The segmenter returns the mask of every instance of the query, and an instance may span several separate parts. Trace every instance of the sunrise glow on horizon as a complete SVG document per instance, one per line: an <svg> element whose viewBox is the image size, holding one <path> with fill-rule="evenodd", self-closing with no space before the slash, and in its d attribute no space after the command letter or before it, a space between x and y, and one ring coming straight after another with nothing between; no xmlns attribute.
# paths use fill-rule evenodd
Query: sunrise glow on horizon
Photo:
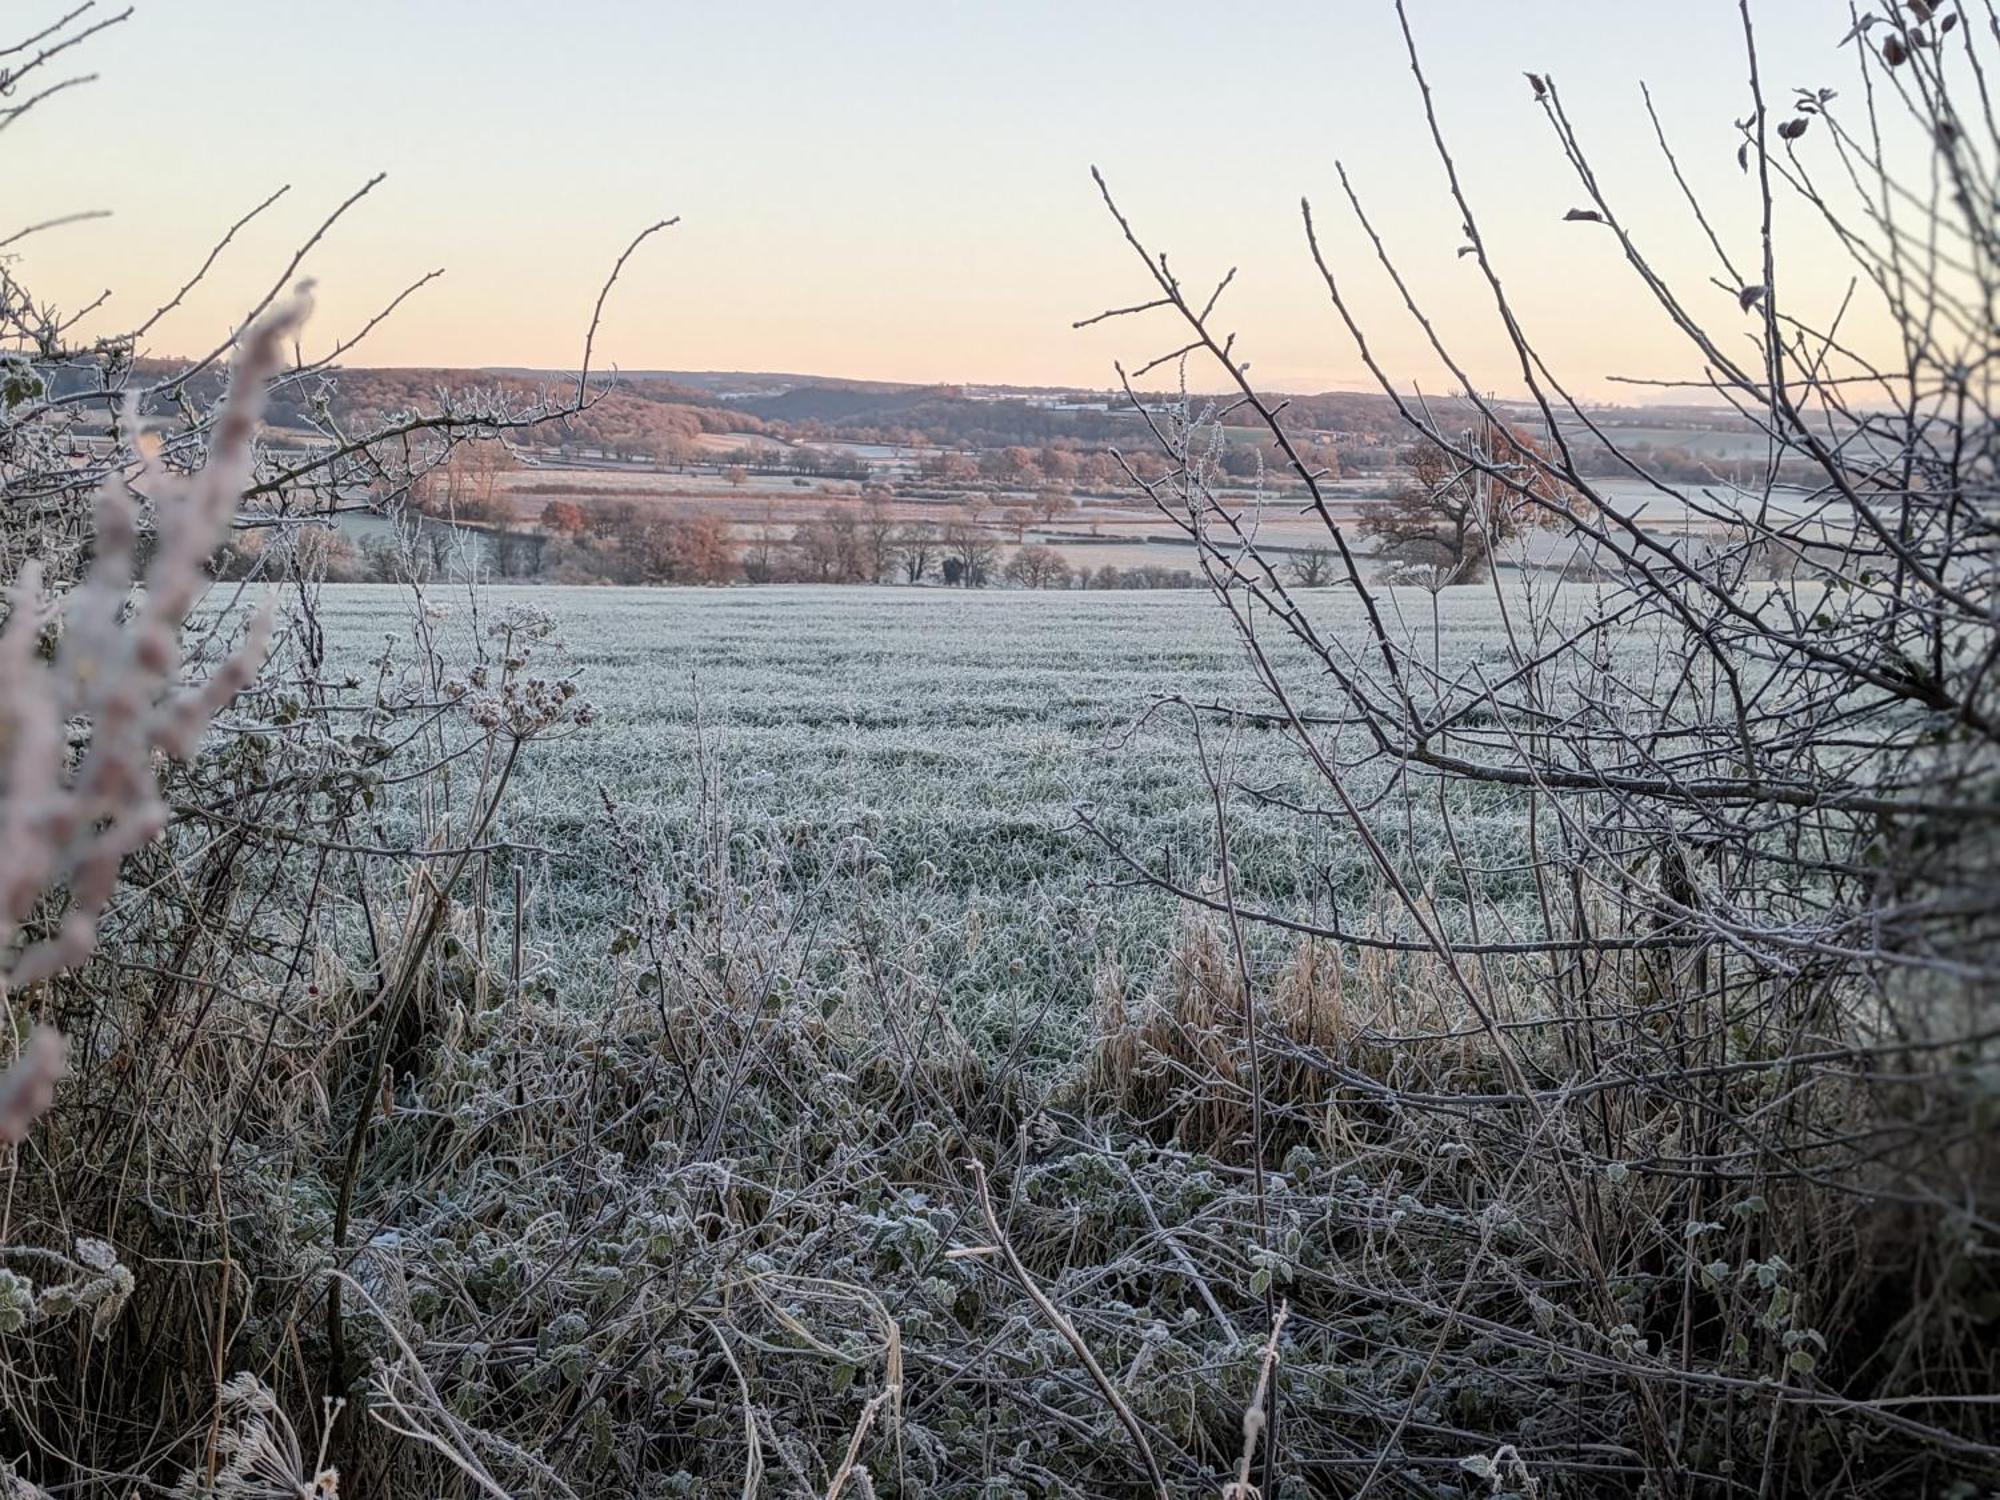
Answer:
<svg viewBox="0 0 2000 1500"><path fill-rule="evenodd" d="M1174 342L1170 329L1127 321L1077 332L1074 321L1151 294L1089 178L1099 165L1137 226L1194 286L1239 266L1227 317L1260 382L1294 391L1371 385L1313 267L1298 214L1304 195L1394 377L1430 390L1452 383L1390 292L1340 193L1337 159L1478 381L1505 392L1520 382L1450 204L1388 6L1281 4L1249 20L1205 6L766 6L754 14L601 0L572 7L556 30L525 0L415 7L367 0L308 18L237 0L143 7L94 49L90 91L24 118L7 141L8 234L27 223L94 208L115 213L119 233L88 222L36 234L12 248L42 294L77 309L108 289L107 329L168 300L232 222L280 185L291 191L226 249L211 276L149 334L150 353L183 355L226 333L328 211L378 171L387 179L326 237L305 268L320 285L319 339L346 337L425 272L444 270L347 357L349 364L573 367L603 273L637 228L671 214L682 222L636 256L608 306L596 358L631 369L780 371L881 380L1101 387ZM1592 398L1645 399L1613 376L1698 376L1690 351L1638 289L1608 232L1562 220L1579 193L1522 71L1549 72L1629 221L1726 323L1728 289L1700 287L1714 266L1659 154L1638 90L1646 79L1689 175L1738 246L1754 246L1754 199L1733 158L1749 91L1697 94L1682 79L1745 75L1737 7L1715 0L1667 12L1418 0L1411 13L1443 118L1499 269L1549 360ZM1763 59L1771 90L1845 82L1835 17L1791 0L1766 8L1789 47ZM1792 288L1830 307L1845 283Z"/></svg>

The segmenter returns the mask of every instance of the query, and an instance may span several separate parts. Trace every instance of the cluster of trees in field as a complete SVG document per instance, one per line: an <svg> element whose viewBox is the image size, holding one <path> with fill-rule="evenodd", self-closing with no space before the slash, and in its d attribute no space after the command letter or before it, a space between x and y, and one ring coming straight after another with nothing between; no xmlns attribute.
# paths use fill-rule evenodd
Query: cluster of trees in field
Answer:
<svg viewBox="0 0 2000 1500"><path fill-rule="evenodd" d="M1150 451L1127 458L1063 448L995 448L975 458L946 450L925 457L922 470L937 483L1033 488L1030 497L997 507L966 503L935 519L900 516L882 492L864 489L859 503L834 503L805 520L781 520L774 506L744 535L725 517L688 507L583 496L561 485L504 486L515 456L499 441L464 443L421 477L405 501L417 524L401 539L387 532L355 539L328 527L288 529L277 553L259 528L242 532L217 559L222 576L321 576L336 581L389 581L406 575L413 563L433 573L445 569L469 530L478 534L485 567L501 578L574 584L895 583L1032 588L1172 588L1194 582L1189 570L1163 565L1078 567L1054 547L1028 541L1030 527L1052 527L1078 512L1069 487L1107 465L1124 465L1157 482L1166 469ZM1358 527L1385 564L1385 578L1436 588L1478 582L1489 573L1496 550L1548 516L1430 444L1400 448L1386 498L1363 514ZM1548 459L1542 446L1504 422L1481 420L1463 438L1499 471L1531 475L1534 492L1550 503L1581 504L1579 496L1540 477ZM1337 572L1332 550L1317 546L1286 558L1282 569L1301 588L1329 585ZM825 451L804 447L741 451L724 471L732 483L746 483L750 461L774 458L816 473ZM552 492L536 513L520 509L520 499ZM1225 455L1255 452L1248 444L1226 446Z"/></svg>
<svg viewBox="0 0 2000 1500"><path fill-rule="evenodd" d="M706 456L700 440L705 433L766 433L768 424L756 416L724 405L703 393L661 381L620 383L585 406L534 429L533 444L565 455L592 454L632 461L684 463ZM443 369L342 369L336 378L329 408L343 424L362 427L384 425L421 408L440 391L473 391L522 405L546 396L548 382L526 376ZM285 425L308 426L302 397L274 404L272 420Z"/></svg>
<svg viewBox="0 0 2000 1500"><path fill-rule="evenodd" d="M878 583L935 581L977 587L993 582L1001 570L999 541L970 514L956 514L942 521L899 521L889 506L875 500L859 507L829 506L820 515L788 527L768 521L759 525L742 550L741 575L750 582Z"/></svg>
<svg viewBox="0 0 2000 1500"><path fill-rule="evenodd" d="M931 584L966 587L1010 586L1035 589L1079 587L1174 587L1193 581L1186 571L1154 566L1130 570L1076 568L1052 546L1025 542L1010 549L969 509L938 519L900 519L891 507L876 499L859 505L830 505L815 517L788 524L768 518L739 539L716 517L620 504L580 518L574 502L552 501L542 514L543 531L552 534L543 570L559 582L597 581L707 583ZM607 551L628 564L605 566ZM594 538L609 537L608 549Z"/></svg>
<svg viewBox="0 0 2000 1500"><path fill-rule="evenodd" d="M971 510L936 519L902 520L882 502L829 506L817 516L791 523L768 520L741 536L727 519L712 513L628 501L593 505L558 497L545 503L532 527L506 507L482 508L474 498L455 513L415 514L401 527L355 537L327 525L247 528L217 553L212 570L222 578L316 578L334 582L394 582L412 575L442 576L475 554L487 572L500 579L570 585L749 584L806 583L851 585L892 583L972 587L1139 589L1192 587L1193 573L1166 565L1078 567L1048 544L1020 542L1011 547Z"/></svg>
<svg viewBox="0 0 2000 1500"><path fill-rule="evenodd" d="M760 446L744 444L728 451L720 460L729 483L740 485L751 474L784 475L807 479L817 478L855 482L865 481L872 471L864 461L847 452L804 444L785 446Z"/></svg>
<svg viewBox="0 0 2000 1500"><path fill-rule="evenodd" d="M401 506L405 525L357 537L329 526L247 526L216 555L215 570L222 578L315 576L338 582L397 580L415 568L435 575L472 546L485 569L500 578L569 584L922 583L975 587L1175 587L1192 580L1183 570L1161 566L1077 568L1052 547L1027 543L1030 526L1050 526L1077 510L1067 490L1044 484L1025 500L993 510L969 503L932 519L901 517L880 493L829 506L804 520L779 518L775 506L743 534L724 516L690 507L556 493L530 513L519 502L543 486L508 487L503 480L517 462L507 446L496 441L467 441L411 484ZM1018 480L1047 466L1060 474L1075 473L1076 455L1018 450L1004 456L1004 472Z"/></svg>
<svg viewBox="0 0 2000 1500"><path fill-rule="evenodd" d="M584 496L562 484L505 485L517 459L502 442L464 442L417 481L405 503L420 524L402 541L383 533L355 540L326 527L288 530L282 552L271 553L264 532L250 528L223 551L217 566L225 576L308 573L342 582L404 577L412 548L432 572L445 567L464 528L480 533L485 566L501 578L566 583L938 583L962 586L1161 588L1192 582L1188 570L1161 565L1077 567L1056 548L1028 541L1030 527L1052 528L1078 512L1070 490L1110 465L1156 482L1167 472L1157 454L1116 456L1059 446L995 448L975 457L941 450L922 460L923 474L942 487L991 485L1032 494L999 506L971 501L936 519L899 516L881 487L862 489L859 503L835 503L805 520L780 520L774 507L744 535L723 516L691 508ZM1432 444L1399 448L1385 498L1368 509L1357 523L1392 580L1438 588L1485 579L1499 546L1548 521L1552 511L1529 503ZM1522 475L1541 502L1580 506L1580 496L1547 480L1545 447L1506 422L1477 418L1462 440L1500 472ZM750 462L764 461L764 471L843 474L838 453L800 447L740 450L723 472L731 484L747 483ZM1283 571L1302 588L1330 584L1336 573L1333 552L1320 546L1286 558ZM1215 460L1228 472L1232 454L1257 455L1250 444L1229 444ZM538 512L519 508L523 497L546 495Z"/></svg>

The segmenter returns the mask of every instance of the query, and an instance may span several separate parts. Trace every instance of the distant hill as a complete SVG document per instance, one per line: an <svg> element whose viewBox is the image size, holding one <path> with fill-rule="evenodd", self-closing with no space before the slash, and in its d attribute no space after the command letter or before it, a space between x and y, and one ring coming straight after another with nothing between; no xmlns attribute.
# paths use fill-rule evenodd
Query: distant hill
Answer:
<svg viewBox="0 0 2000 1500"><path fill-rule="evenodd" d="M811 442L839 441L964 449L1133 446L1136 416L1121 393L1077 388L902 383L759 371L604 371L611 388L586 411L545 436L555 446L665 462L714 459L720 436L752 435ZM575 370L521 368L342 367L275 398L270 417L277 426L309 426L309 404L324 393L337 420L350 429L437 407L438 393L497 393L515 408L564 402L573 391ZM1593 408L1583 420L1565 417L1563 434L1587 472L1626 472L1590 430L1594 427L1661 473L1701 479L1719 462L1747 463L1763 448L1760 435L1728 409L1675 405ZM1338 455L1349 473L1392 467L1411 438L1394 401L1381 393L1344 391L1273 397L1293 432ZM1425 411L1447 431L1476 421L1477 411L1463 399L1426 398ZM1223 415L1237 443L1262 443L1255 412L1239 406ZM1503 402L1499 409L1527 435L1543 437L1541 411L1525 402ZM218 364L192 380L190 393L198 402L218 396L225 374ZM49 372L59 393L91 385L94 371L72 367ZM142 381L172 380L183 366L150 358L135 366ZM1174 398L1163 392L1142 398L1163 403Z"/></svg>

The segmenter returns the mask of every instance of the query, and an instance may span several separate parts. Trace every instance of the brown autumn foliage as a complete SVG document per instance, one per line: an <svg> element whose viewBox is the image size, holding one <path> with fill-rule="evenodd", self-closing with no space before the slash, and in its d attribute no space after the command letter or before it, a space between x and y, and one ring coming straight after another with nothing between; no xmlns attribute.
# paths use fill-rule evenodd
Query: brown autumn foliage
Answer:
<svg viewBox="0 0 2000 1500"><path fill-rule="evenodd" d="M676 462L696 456L703 433L761 432L766 425L756 417L662 381L628 381L607 392L588 409L536 430L533 444L562 451L599 453L621 458ZM419 408L439 390L486 389L518 402L544 394L548 379L471 370L347 368L337 372L330 404L335 417L351 423L385 422Z"/></svg>
<svg viewBox="0 0 2000 1500"><path fill-rule="evenodd" d="M543 530L553 535L570 536L581 535L588 528L588 517L583 507L573 500L550 500L544 507L540 516L540 524Z"/></svg>
<svg viewBox="0 0 2000 1500"><path fill-rule="evenodd" d="M1485 576L1499 547L1534 527L1556 524L1562 512L1584 502L1555 475L1540 444L1500 422L1486 419L1464 433L1460 447L1476 459L1469 463L1433 444L1420 444L1405 451L1401 473L1388 499L1365 512L1359 530L1375 540L1382 555L1399 569L1418 569L1444 584L1476 582Z"/></svg>

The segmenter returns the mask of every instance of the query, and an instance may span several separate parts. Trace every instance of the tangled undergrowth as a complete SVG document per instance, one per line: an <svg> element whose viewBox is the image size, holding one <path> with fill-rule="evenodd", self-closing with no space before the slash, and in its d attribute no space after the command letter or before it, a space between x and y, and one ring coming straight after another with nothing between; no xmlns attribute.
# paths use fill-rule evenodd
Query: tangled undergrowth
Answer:
<svg viewBox="0 0 2000 1500"><path fill-rule="evenodd" d="M1536 1088L1524 1099L1429 958L1308 944L1250 977L1261 1062L1264 1158L1254 1160L1241 972L1221 921L1192 913L1166 970L1143 984L1105 966L1085 1054L1053 1065L1030 1041L998 1056L962 1035L937 975L962 934L842 873L845 854L733 824L721 776L705 764L699 814L681 826L603 800L624 920L604 937L611 991L575 995L507 894L523 850L504 841L507 768L582 710L544 620L518 610L487 620L457 660L418 589L409 654L385 654L371 682L326 682L311 659L310 593L295 596L283 654L206 756L168 782L184 818L129 871L93 964L13 997L69 1033L76 1072L10 1172L9 1241L39 1256L4 1285L6 1442L22 1484L222 1497L364 1494L1219 1495L1253 1471L1259 1494L1556 1495L1662 1492L1635 1431L1653 1409L1672 1424L1689 1493L1750 1493L1774 1461L1800 1487L1889 1472L1939 1493L1994 1473L1979 1414L1920 1402L1945 1372L1991 1388L1996 1287L1976 1222L1882 1209L1834 1184L1895 1171L1894 1143L1956 1138L1967 1173L1989 1173L1990 1074L1830 1010L1787 1039L1661 1002L1623 1031L1553 1012L1524 965L1487 961ZM1245 1414L1265 1368L1273 1304L1283 1305L1273 1473L1246 1467ZM1758 1142L1696 1140L1703 1118L1762 1120ZM1603 982L1665 991L1672 963L1638 960ZM1905 1071L1911 1112L1847 1079ZM1696 1117L1666 1101L1683 1088L1714 1106Z"/></svg>

